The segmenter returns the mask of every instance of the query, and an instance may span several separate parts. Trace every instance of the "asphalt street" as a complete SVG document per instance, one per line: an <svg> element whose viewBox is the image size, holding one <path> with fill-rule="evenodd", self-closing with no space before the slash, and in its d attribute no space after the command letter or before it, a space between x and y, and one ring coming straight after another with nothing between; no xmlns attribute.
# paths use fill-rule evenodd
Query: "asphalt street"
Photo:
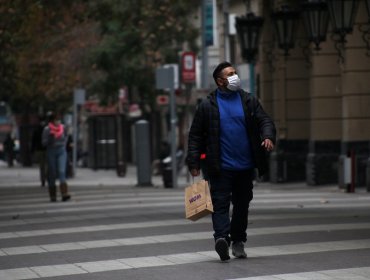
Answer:
<svg viewBox="0 0 370 280"><path fill-rule="evenodd" d="M344 279L353 280L370 279L370 193L360 188L354 193L345 193L335 185L314 187L301 183L279 184L257 183L254 190L254 198L250 211L250 219L246 249L249 258L220 262L214 248L210 215L193 223L184 218L184 187L189 183L185 171L180 173L178 188L172 189L164 188L160 176L153 176L153 187L137 186L136 168L130 165L126 177L118 177L113 170L94 170L79 168L75 177L69 180L72 201L49 203L46 187L39 186L37 167L25 168L17 166L11 169L0 163L0 280L24 279L85 280L121 279L180 280L186 279L219 280L259 280Z"/></svg>

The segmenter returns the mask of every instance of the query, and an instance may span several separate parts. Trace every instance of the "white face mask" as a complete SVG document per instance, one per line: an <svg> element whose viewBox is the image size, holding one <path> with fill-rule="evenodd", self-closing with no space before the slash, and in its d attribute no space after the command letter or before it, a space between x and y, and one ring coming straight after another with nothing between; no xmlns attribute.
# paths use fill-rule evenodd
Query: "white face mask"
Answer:
<svg viewBox="0 0 370 280"><path fill-rule="evenodd" d="M240 79L237 74L236 74L232 76L227 78L228 82L227 88L232 91L236 91L240 89L240 85L241 83Z"/></svg>

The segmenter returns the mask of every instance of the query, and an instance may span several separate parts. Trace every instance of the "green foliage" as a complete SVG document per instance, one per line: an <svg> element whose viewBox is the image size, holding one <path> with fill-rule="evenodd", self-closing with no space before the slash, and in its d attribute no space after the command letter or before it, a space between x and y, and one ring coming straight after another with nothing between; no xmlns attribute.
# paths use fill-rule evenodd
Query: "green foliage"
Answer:
<svg viewBox="0 0 370 280"><path fill-rule="evenodd" d="M15 8L22 3L19 1L10 1L0 0L0 71L0 100L9 101L10 97L15 90L16 68L16 50L19 43L19 37L15 36L14 35L20 27L23 22L19 20L20 16L19 11Z"/></svg>
<svg viewBox="0 0 370 280"><path fill-rule="evenodd" d="M91 93L99 93L104 101L116 100L118 89L125 84L134 92L133 99L143 102L150 102L154 88L154 70L160 64L178 62L179 51L183 49L183 43L188 42L188 49L195 50L195 39L198 33L192 26L189 14L200 4L194 0L136 0L26 0L0 0L0 81L0 99L6 100L20 111L24 108L35 110L42 105L45 109L57 106L62 110L71 105L73 88L83 86Z"/></svg>
<svg viewBox="0 0 370 280"><path fill-rule="evenodd" d="M109 98L116 95L119 88L123 85L129 86L131 92L136 89L137 95L131 94L131 98L139 102L150 103L153 99L155 68L164 63L179 63L179 52L186 41L195 51L195 40L198 34L196 29L189 23L190 15L197 5L197 1L154 0L140 1L128 1L106 0L96 2L92 7L92 16L100 23L101 33L103 37L101 44L96 48L92 56L92 61L96 64L97 70L104 72L104 77L94 85L94 90L101 93L104 98Z"/></svg>
<svg viewBox="0 0 370 280"><path fill-rule="evenodd" d="M64 108L68 107L71 102L71 97L74 87L83 81L84 75L89 73L89 67L86 63L86 51L91 44L96 44L96 24L88 21L86 1L57 0L53 1L31 0L26 1L18 0L0 0L0 53L0 72L4 78L0 81L0 99L6 100L11 104L13 109L20 111L26 108L31 111L35 111L40 106L44 107L49 106Z"/></svg>

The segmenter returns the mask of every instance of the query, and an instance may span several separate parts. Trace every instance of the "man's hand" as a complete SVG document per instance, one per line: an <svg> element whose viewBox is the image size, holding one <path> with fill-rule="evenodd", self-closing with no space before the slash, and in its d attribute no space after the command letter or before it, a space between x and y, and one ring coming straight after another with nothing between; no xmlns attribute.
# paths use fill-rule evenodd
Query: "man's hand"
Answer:
<svg viewBox="0 0 370 280"><path fill-rule="evenodd" d="M274 145L272 141L270 139L266 139L262 142L261 146L265 148L267 152L268 151L269 152L273 150L274 149Z"/></svg>
<svg viewBox="0 0 370 280"><path fill-rule="evenodd" d="M191 175L194 177L201 175L200 174L200 170L196 169L191 169L193 170L190 170Z"/></svg>

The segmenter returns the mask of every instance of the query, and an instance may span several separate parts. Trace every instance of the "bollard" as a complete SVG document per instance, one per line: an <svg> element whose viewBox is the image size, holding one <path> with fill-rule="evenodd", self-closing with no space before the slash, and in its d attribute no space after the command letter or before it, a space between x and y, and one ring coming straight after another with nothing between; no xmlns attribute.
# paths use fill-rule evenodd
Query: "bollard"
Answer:
<svg viewBox="0 0 370 280"><path fill-rule="evenodd" d="M367 161L366 170L366 189L369 193L370 191L370 156Z"/></svg>
<svg viewBox="0 0 370 280"><path fill-rule="evenodd" d="M346 191L349 193L353 193L355 192L355 188L356 168L356 158L354 150L350 150L349 152L348 150L347 156L344 160L344 183L346 187Z"/></svg>
<svg viewBox="0 0 370 280"><path fill-rule="evenodd" d="M137 176L137 182L138 180L137 186L152 186L151 179L151 159L150 144L149 125L148 121L144 120L140 120L135 123L136 152Z"/></svg>

